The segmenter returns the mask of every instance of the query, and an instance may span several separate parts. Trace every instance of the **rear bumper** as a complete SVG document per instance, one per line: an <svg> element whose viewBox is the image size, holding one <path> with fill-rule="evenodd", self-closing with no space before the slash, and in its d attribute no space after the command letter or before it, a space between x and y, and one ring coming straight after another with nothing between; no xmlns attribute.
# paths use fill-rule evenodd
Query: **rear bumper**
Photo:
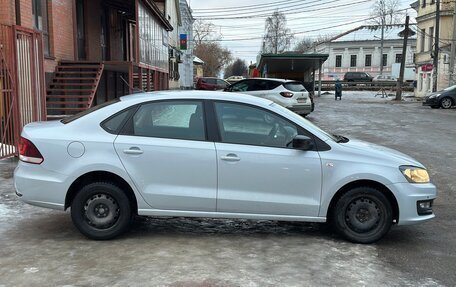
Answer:
<svg viewBox="0 0 456 287"><path fill-rule="evenodd" d="M67 183L69 178L65 175L47 170L41 166L19 162L19 163L14 172L14 183L17 195L19 200L32 205L49 208L63 210L65 201L66 192L69 187Z"/></svg>
<svg viewBox="0 0 456 287"><path fill-rule="evenodd" d="M302 115L306 115L312 112L313 110L313 108L311 104L295 104L297 105L287 106L286 108L298 114Z"/></svg>

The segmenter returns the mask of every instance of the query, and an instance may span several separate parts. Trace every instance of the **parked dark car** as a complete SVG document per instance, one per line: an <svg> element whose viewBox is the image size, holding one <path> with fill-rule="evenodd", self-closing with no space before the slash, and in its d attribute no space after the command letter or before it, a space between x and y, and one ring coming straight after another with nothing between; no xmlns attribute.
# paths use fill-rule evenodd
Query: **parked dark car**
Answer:
<svg viewBox="0 0 456 287"><path fill-rule="evenodd" d="M429 106L432 108L439 108L448 109L452 107L452 106L456 106L456 85L453 85L441 91L439 91L432 93L428 96L425 97L423 103L424 106Z"/></svg>
<svg viewBox="0 0 456 287"><path fill-rule="evenodd" d="M213 77L202 77L200 78L199 78L196 84L196 89L199 90L222 90L229 86L230 84L226 81L225 80Z"/></svg>
<svg viewBox="0 0 456 287"><path fill-rule="evenodd" d="M349 82L372 82L373 78L371 75L365 72L346 72L344 76L344 81Z"/></svg>

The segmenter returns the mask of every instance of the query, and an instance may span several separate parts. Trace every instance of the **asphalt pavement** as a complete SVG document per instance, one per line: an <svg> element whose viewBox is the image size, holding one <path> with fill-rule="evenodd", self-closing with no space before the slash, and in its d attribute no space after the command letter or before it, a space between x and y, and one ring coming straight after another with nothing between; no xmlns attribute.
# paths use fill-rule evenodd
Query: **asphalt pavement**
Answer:
<svg viewBox="0 0 456 287"><path fill-rule="evenodd" d="M428 167L433 182L438 186L439 194L434 206L436 218L423 224L410 226L395 226L385 238L376 244L366 245L348 243L322 225L318 224L239 220L173 218L137 218L131 231L118 239L107 241L91 241L82 236L72 225L69 213L39 208L19 203L14 194L12 175L17 160L9 159L0 162L0 286L180 286L184 287L241 286L456 286L456 219L455 199L456 185L456 110L433 110L412 100L396 103L387 98L375 97L375 92L343 92L342 101L334 101L333 93L316 99L316 111L307 118L326 130L352 138L365 140L397 149L416 158Z"/></svg>

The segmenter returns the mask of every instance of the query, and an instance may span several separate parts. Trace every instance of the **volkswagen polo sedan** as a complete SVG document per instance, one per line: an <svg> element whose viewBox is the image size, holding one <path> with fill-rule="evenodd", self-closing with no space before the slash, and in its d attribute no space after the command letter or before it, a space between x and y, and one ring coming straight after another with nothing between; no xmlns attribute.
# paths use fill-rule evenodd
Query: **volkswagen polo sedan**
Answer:
<svg viewBox="0 0 456 287"><path fill-rule="evenodd" d="M269 100L243 94L199 91L147 93L127 96L95 107L80 114L57 121L32 123L25 126L20 139L20 161L14 173L16 192L20 200L33 205L62 210L70 209L73 223L86 237L99 240L115 238L127 230L134 215L227 218L317 222L330 222L340 234L352 242L371 243L383 237L393 224L404 225L422 222L434 217L432 206L437 191L423 165L409 156L385 147L327 133L293 112Z"/></svg>

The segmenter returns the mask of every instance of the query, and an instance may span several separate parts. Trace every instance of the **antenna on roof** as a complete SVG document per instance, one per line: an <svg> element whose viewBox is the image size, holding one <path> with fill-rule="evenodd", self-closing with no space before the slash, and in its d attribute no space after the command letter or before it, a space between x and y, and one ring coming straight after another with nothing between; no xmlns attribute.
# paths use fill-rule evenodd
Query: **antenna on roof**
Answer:
<svg viewBox="0 0 456 287"><path fill-rule="evenodd" d="M119 76L122 81L133 91L133 94L138 93L142 93L146 92L144 90L133 87L131 87L127 81L122 77L124 76Z"/></svg>

